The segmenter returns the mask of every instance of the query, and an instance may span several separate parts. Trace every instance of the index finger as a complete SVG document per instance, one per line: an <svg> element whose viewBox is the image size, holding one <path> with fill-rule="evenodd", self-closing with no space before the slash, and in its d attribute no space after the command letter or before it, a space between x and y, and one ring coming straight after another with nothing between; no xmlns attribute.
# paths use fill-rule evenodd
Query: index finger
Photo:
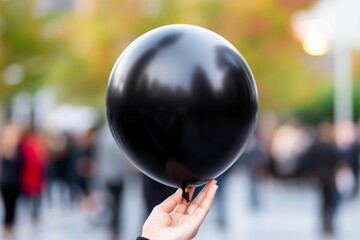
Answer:
<svg viewBox="0 0 360 240"><path fill-rule="evenodd" d="M204 220L209 211L211 205L214 199L216 192L218 188L218 185L212 185L208 190L204 198L199 205L195 211L194 214L196 216L200 219L201 223Z"/></svg>
<svg viewBox="0 0 360 240"><path fill-rule="evenodd" d="M188 208L187 211L193 214L200 205L204 199L211 186L216 184L217 183L216 180L212 179L206 185L192 202Z"/></svg>

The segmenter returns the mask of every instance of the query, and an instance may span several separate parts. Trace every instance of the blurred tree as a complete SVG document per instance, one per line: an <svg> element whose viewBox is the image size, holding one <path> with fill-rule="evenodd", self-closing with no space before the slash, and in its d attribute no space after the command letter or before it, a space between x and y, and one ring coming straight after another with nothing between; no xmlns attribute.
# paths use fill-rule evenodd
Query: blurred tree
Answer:
<svg viewBox="0 0 360 240"><path fill-rule="evenodd" d="M308 100L310 101L304 102L303 106L298 108L296 114L299 118L305 122L316 124L324 120L334 121L334 93L333 89L332 82L330 82L321 89L316 92L318 93ZM353 94L354 98L353 101L354 121L360 119L360 73L355 73L353 85Z"/></svg>
<svg viewBox="0 0 360 240"><path fill-rule="evenodd" d="M298 118L307 123L316 124L321 122L325 120L332 122L334 115L334 109L333 104L334 100L334 92L332 86L329 84L328 86L323 88L313 97L309 103L299 108L297 114L296 114Z"/></svg>
<svg viewBox="0 0 360 240"><path fill-rule="evenodd" d="M137 37L147 31L166 24L183 23L199 25L210 29L225 37L239 49L251 67L257 82L261 109L274 110L280 113L296 112L306 106L316 107L324 96L331 96L328 93L332 83L330 74L331 64L327 57L310 57L305 54L299 44L295 42L291 32L290 20L293 13L312 4L315 0L278 0L274 1L256 0L251 1L221 0L93 0L68 0L64 1L30 0L25 1L13 0L11 1L1 1L0 32L1 39L0 82L0 101L10 97L16 92L22 90L33 91L44 85L52 86L56 91L61 101L90 104L103 108L107 81L112 67L120 53ZM15 79L6 79L5 75L20 76L22 81ZM43 7L45 1L48 7Z"/></svg>
<svg viewBox="0 0 360 240"><path fill-rule="evenodd" d="M51 40L46 37L41 19L36 18L33 10L34 0L28 0L26 1L1 1L0 4L0 35L1 39L0 46L0 101L5 100L12 96L16 92L24 90L30 91L34 91L46 81L46 71L50 66L54 44Z"/></svg>
<svg viewBox="0 0 360 240"><path fill-rule="evenodd" d="M354 81L353 85L354 95L354 115L357 120L360 120L360 52L358 51L354 56L353 66L354 72Z"/></svg>

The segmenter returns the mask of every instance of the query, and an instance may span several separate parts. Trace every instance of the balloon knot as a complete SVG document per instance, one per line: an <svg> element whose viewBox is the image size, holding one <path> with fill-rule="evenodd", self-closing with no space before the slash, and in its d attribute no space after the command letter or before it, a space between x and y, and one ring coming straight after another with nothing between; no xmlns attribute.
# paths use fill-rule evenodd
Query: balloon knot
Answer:
<svg viewBox="0 0 360 240"><path fill-rule="evenodd" d="M183 194L182 195L184 199L188 202L190 202L190 197L189 192L186 191L186 185L184 184L183 183L182 188Z"/></svg>

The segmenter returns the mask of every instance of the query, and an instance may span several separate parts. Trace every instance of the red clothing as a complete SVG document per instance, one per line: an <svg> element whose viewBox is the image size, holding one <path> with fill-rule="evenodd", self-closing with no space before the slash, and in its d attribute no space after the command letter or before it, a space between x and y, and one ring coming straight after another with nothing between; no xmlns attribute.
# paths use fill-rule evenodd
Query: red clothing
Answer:
<svg viewBox="0 0 360 240"><path fill-rule="evenodd" d="M24 137L21 143L21 149L24 159L21 174L21 188L23 193L29 196L39 196L42 191L42 187L44 180L44 174L46 155L46 149L44 144L41 138L35 134L31 134Z"/></svg>

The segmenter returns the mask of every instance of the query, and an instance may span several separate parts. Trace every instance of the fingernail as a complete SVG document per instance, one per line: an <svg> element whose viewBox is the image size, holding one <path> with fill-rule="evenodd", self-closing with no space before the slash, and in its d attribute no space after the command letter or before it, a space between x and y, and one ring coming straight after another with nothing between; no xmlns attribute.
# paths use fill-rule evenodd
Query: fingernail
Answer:
<svg viewBox="0 0 360 240"><path fill-rule="evenodd" d="M214 186L210 186L212 187L210 188L208 193L206 194L209 194L211 197L211 195L215 195L216 191L217 193L218 185L212 185Z"/></svg>

